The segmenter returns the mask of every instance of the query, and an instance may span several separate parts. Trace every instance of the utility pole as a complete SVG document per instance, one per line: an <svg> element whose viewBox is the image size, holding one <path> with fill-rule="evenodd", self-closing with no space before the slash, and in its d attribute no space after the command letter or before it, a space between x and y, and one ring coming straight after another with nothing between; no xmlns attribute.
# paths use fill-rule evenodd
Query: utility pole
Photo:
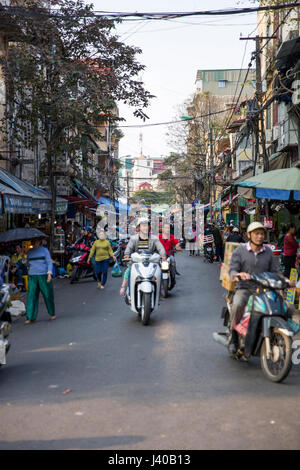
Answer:
<svg viewBox="0 0 300 470"><path fill-rule="evenodd" d="M264 114L262 110L263 100L262 80L261 75L261 50L260 41L263 39L273 39L275 36L269 37L262 37L257 35L256 37L252 38L239 38L242 40L250 39L255 40L256 48L255 52L256 64L256 100L258 109L257 114L257 119L255 119L255 154L254 169L253 176L256 172L256 165L257 159L261 165L263 161L263 170L264 172L269 170L269 161L268 156L266 150L266 145L264 123ZM269 210L268 202L265 203L265 212L267 218L269 215ZM268 230L267 232L267 237L268 243L270 240L270 235ZM260 148L262 148L262 153L263 157L261 162L260 153Z"/></svg>
<svg viewBox="0 0 300 470"><path fill-rule="evenodd" d="M258 117L255 123L255 149L254 172L254 176L256 172L256 165L258 160L259 164L263 163L263 171L269 171L269 161L266 149L265 131L264 124L264 114L261 110L262 106L262 102L263 92L262 88L261 65L261 50L260 41L263 39L274 39L276 36L258 36L253 37L240 37L240 40L254 40L256 45L255 55L256 61L256 90L255 94L258 107ZM262 153L263 157L261 161L260 157L260 147L262 149Z"/></svg>

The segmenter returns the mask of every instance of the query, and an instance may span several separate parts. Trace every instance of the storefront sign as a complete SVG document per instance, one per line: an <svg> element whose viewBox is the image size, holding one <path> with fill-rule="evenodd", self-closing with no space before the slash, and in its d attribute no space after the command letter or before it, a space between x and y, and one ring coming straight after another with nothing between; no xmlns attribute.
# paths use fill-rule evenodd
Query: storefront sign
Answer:
<svg viewBox="0 0 300 470"><path fill-rule="evenodd" d="M287 291L286 301L291 304L294 304L295 298L296 288L292 288ZM292 267L290 274L290 280L297 282L297 269L293 268Z"/></svg>
<svg viewBox="0 0 300 470"><path fill-rule="evenodd" d="M4 206L5 212L9 213L20 214L31 214L33 213L32 204L32 199L30 198L6 194L5 193L3 197L4 199Z"/></svg>
<svg viewBox="0 0 300 470"><path fill-rule="evenodd" d="M57 200L56 203L56 214L58 215L62 215L66 213L68 208L68 201L66 200Z"/></svg>
<svg viewBox="0 0 300 470"><path fill-rule="evenodd" d="M39 214L47 213L51 211L51 200L49 199L34 199L32 202L32 208L34 213Z"/></svg>

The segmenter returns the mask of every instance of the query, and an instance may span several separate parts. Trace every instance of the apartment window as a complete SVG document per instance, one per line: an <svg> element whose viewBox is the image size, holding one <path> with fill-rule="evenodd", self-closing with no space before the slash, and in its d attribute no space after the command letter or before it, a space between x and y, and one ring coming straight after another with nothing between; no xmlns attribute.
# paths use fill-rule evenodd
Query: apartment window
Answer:
<svg viewBox="0 0 300 470"><path fill-rule="evenodd" d="M224 80L219 80L219 88L222 88L226 86L226 81Z"/></svg>

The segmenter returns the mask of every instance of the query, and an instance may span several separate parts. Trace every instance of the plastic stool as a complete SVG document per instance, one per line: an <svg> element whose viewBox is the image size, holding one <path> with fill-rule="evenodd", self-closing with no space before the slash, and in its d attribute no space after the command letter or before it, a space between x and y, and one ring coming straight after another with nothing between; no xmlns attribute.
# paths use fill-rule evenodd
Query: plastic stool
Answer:
<svg viewBox="0 0 300 470"><path fill-rule="evenodd" d="M22 277L24 281L24 286L27 292L28 290L28 275L23 275Z"/></svg>
<svg viewBox="0 0 300 470"><path fill-rule="evenodd" d="M24 283L24 287L27 292L28 290L28 275L24 275L22 276ZM14 277L12 279L14 284L16 284L16 276L12 276Z"/></svg>

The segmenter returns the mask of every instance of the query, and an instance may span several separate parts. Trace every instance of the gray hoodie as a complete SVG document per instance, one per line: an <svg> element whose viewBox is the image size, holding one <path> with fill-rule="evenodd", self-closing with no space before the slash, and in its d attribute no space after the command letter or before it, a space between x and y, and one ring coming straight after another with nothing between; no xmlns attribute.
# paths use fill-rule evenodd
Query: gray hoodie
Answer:
<svg viewBox="0 0 300 470"><path fill-rule="evenodd" d="M159 238L153 235L149 234L148 241L149 239L149 251L152 253L157 252L159 253L161 257L166 257L166 253L164 248L159 239ZM129 241L125 250L125 255L130 255L138 250L139 234L136 234L131 237Z"/></svg>

